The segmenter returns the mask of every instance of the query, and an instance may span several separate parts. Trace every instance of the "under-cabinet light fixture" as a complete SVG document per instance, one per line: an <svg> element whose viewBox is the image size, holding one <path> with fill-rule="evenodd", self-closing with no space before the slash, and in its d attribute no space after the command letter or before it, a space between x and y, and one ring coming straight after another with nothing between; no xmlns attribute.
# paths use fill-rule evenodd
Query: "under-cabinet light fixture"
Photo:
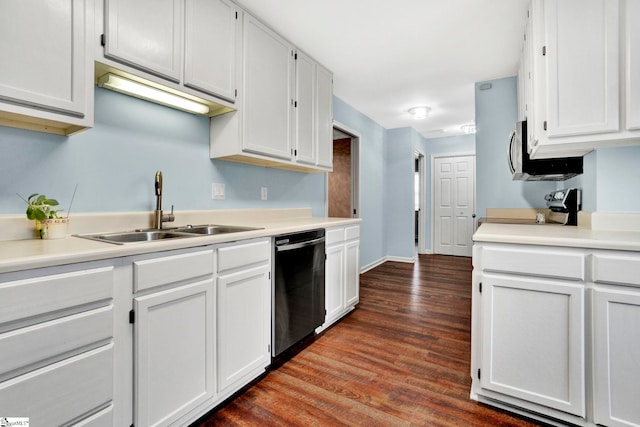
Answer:
<svg viewBox="0 0 640 427"><path fill-rule="evenodd" d="M472 124L466 124L461 126L461 130L466 134L475 134L476 132L476 128L475 124L471 123Z"/></svg>
<svg viewBox="0 0 640 427"><path fill-rule="evenodd" d="M125 94L170 107L197 114L208 114L210 110L208 106L177 95L123 77L112 73L108 73L98 78L98 86L110 89Z"/></svg>
<svg viewBox="0 0 640 427"><path fill-rule="evenodd" d="M426 106L415 106L417 107L413 107L408 110L409 113L415 117L413 118L417 120L421 119L425 119L429 114L431 110L431 108Z"/></svg>

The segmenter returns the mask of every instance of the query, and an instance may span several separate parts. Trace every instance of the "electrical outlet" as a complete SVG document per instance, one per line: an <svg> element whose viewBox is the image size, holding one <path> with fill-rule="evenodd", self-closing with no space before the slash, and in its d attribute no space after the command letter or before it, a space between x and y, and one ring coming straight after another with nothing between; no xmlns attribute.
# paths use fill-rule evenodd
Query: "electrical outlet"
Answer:
<svg viewBox="0 0 640 427"><path fill-rule="evenodd" d="M219 183L212 183L211 197L215 200L224 200L225 198L225 184Z"/></svg>
<svg viewBox="0 0 640 427"><path fill-rule="evenodd" d="M265 201L266 200L268 199L268 188L266 187L261 187L261 200Z"/></svg>

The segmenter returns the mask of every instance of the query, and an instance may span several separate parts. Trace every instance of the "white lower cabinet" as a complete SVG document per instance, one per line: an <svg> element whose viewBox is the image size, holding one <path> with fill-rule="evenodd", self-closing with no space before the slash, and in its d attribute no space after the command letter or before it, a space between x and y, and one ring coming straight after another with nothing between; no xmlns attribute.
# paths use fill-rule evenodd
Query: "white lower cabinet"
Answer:
<svg viewBox="0 0 640 427"><path fill-rule="evenodd" d="M502 276L487 274L482 276L482 335L483 339L482 362L477 373L482 388L573 414L581 417L585 416L584 310L584 290L582 285L514 276Z"/></svg>
<svg viewBox="0 0 640 427"><path fill-rule="evenodd" d="M352 226L331 228L326 230L325 291L325 300L326 318L325 322L317 331L325 329L354 308L359 301L359 277L360 225Z"/></svg>
<svg viewBox="0 0 640 427"><path fill-rule="evenodd" d="M472 397L480 401L551 423L561 422L584 426L640 426L640 409L636 391L640 382L640 256L634 252L481 242L474 245L473 265L472 340Z"/></svg>
<svg viewBox="0 0 640 427"><path fill-rule="evenodd" d="M118 276L116 263L99 262L47 268L0 275L0 298L3 308L0 312L0 410L2 416L28 417L32 425L113 425L114 389L117 378L114 361L114 290Z"/></svg>
<svg viewBox="0 0 640 427"><path fill-rule="evenodd" d="M134 297L134 366L134 425L139 426L156 426L172 424L215 395L215 358L213 248L134 261L134 289L142 289Z"/></svg>
<svg viewBox="0 0 640 427"><path fill-rule="evenodd" d="M217 305L216 310L218 391L225 396L228 396L262 373L271 362L271 282L270 278L271 264L271 242L269 238L250 242L221 247L217 251Z"/></svg>
<svg viewBox="0 0 640 427"><path fill-rule="evenodd" d="M637 272L640 265L640 255L615 252L603 253L593 255L593 275L596 286L593 292L594 369L595 401L595 422L601 425L620 427L640 426L640 408L637 390L640 383L640 277Z"/></svg>

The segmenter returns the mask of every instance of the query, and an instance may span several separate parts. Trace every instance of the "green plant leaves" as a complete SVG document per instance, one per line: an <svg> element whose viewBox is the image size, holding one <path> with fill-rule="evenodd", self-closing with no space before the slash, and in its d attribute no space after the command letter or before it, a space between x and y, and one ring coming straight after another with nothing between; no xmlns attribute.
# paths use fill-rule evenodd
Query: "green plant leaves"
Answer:
<svg viewBox="0 0 640 427"><path fill-rule="evenodd" d="M49 199L44 194L34 193L27 198L27 206L26 215L28 219L33 220L42 221L49 219L58 218L57 213L61 210L51 210L51 207L60 205L56 199Z"/></svg>

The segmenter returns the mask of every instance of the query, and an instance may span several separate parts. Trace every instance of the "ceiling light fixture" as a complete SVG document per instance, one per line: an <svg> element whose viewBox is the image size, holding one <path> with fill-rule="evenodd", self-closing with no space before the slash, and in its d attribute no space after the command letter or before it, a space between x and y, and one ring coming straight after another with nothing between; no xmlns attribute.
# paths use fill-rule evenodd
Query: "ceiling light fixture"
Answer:
<svg viewBox="0 0 640 427"><path fill-rule="evenodd" d="M98 79L98 86L103 87L125 94L163 105L189 112L199 114L208 114L210 110L208 106L166 91L143 84L111 73L107 73Z"/></svg>
<svg viewBox="0 0 640 427"><path fill-rule="evenodd" d="M476 128L475 124L471 123L473 124L466 124L461 126L461 130L466 134L475 134L476 132Z"/></svg>
<svg viewBox="0 0 640 427"><path fill-rule="evenodd" d="M431 108L426 106L415 106L417 107L413 107L408 110L409 113L415 117L413 118L417 120L421 119L425 119L429 114L431 110Z"/></svg>

